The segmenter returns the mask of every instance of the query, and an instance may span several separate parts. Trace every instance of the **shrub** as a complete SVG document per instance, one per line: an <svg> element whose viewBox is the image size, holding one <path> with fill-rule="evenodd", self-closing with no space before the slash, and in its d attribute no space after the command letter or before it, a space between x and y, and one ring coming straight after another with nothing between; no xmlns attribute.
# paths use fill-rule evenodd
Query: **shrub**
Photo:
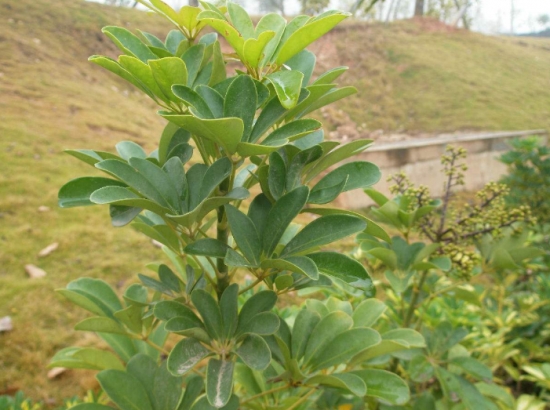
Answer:
<svg viewBox="0 0 550 410"><path fill-rule="evenodd" d="M311 112L355 92L353 87L338 88L334 83L347 68L337 67L312 80L316 58L306 47L348 16L335 10L312 18L300 15L288 23L275 13L264 16L255 28L245 10L232 2L220 8L204 1L201 8L184 6L178 13L159 0L139 1L174 24L177 29L169 32L165 41L142 31L141 38L122 27L107 27L102 30L124 53L117 60L95 55L89 59L133 84L161 107L160 115L168 121L157 148L149 154L134 142L124 141L116 145L117 154L90 150L72 150L68 153L105 173L107 177L83 177L70 181L58 192L61 207L108 205L113 226L129 225L161 244L169 262L148 265L154 276L138 275L141 283L128 286L121 299L105 281L80 277L59 292L69 300L95 315L77 324L75 330L96 332L114 351L77 347L65 348L54 357L50 366L95 369L100 385L112 402L123 410L130 408L147 410L235 408L308 409L346 401L347 396L402 405L408 398L408 387L397 375L371 368L361 354L381 342L381 335L371 327L378 317L368 310L372 298L361 304L309 301L300 309L276 310L278 296L306 288L336 285L362 293L362 299L375 295L372 280L363 265L344 254L323 250L338 240L363 231L385 239L387 234L373 222L360 214L323 206L334 200L341 192L372 186L381 177L377 166L367 162L349 162L327 171L338 163L366 149L372 141L355 141L345 145L325 140L319 121L305 118ZM207 25L223 36L232 50L224 55L216 32L200 35ZM397 350L407 350L423 340L409 330L402 337L414 336L414 340ZM391 381L392 392L379 386L380 380ZM107 406L82 407L78 409L103 409ZM308 213L319 217L308 223ZM304 226L292 222L297 218Z"/></svg>

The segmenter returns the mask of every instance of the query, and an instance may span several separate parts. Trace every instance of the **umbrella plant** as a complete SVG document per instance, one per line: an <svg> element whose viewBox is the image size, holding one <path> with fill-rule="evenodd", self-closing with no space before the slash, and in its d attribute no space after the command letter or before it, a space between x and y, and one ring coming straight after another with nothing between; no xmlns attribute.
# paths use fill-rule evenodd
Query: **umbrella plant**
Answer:
<svg viewBox="0 0 550 410"><path fill-rule="evenodd" d="M255 26L244 8L230 1L225 8L201 1L201 7L185 6L178 12L159 0L139 1L175 26L163 40L147 32L134 33L122 27L106 27L102 30L122 52L118 60L94 55L89 60L123 78L152 99L167 122L156 150L148 152L131 140L116 144L116 153L91 150L68 150L69 154L103 172L103 177L80 177L68 182L59 192L60 207L107 205L114 227L129 225L162 245L168 263L149 265L152 275L139 275L140 284L131 284L120 297L105 281L80 277L59 293L94 315L77 324L76 330L96 332L113 350L76 347L65 348L53 358L51 366L94 369L102 389L117 408L146 410L205 409L292 409L321 408L327 397L337 401L351 395L398 405L408 400L408 387L398 376L368 367L369 353L384 337L371 328L380 310L371 310L374 299L354 307L347 303L308 304L294 310L277 309L278 296L309 287L340 285L360 290L367 299L374 295L373 281L362 264L345 255L326 248L338 240L362 232L387 240L386 232L362 215L329 206L342 192L370 187L380 179L380 171L373 163L358 161L341 162L368 148L372 141L360 140L344 144L325 140L321 123L307 115L356 91L353 87L338 87L335 82L348 68L340 66L314 77L316 56L305 48L343 21L348 15L334 10L314 17L298 16L288 22L276 13L263 16ZM401 344L405 348L418 346L418 335L404 332L401 338L411 337L415 342ZM104 404L87 404L74 407L91 410L109 409Z"/></svg>

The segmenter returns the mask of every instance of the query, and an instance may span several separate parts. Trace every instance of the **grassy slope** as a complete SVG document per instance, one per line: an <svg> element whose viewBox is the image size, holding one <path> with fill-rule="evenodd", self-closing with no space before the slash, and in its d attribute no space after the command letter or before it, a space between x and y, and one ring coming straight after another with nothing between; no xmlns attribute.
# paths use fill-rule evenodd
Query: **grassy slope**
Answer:
<svg viewBox="0 0 550 410"><path fill-rule="evenodd" d="M73 371L52 382L46 379L45 365L54 352L73 343L84 344L95 343L93 337L71 333L71 327L84 314L56 297L53 290L82 275L102 278L119 287L143 267L145 262L161 257L160 252L131 230L110 229L105 210L92 208L60 211L56 207L56 190L70 178L95 171L61 153L64 148L95 148L109 151L118 140L131 139L151 149L163 125L151 103L121 82L85 61L90 54L116 55L116 51L99 32L101 26L111 24L158 33L167 29L161 21L142 12L112 8L71 0L0 0L0 165L0 316L11 315L16 329L0 336L0 391L14 387L22 388L33 397L42 399L68 397L94 385L91 375ZM550 53L543 48L543 39L520 45L517 40L490 38L463 32L426 31L411 22L389 26L364 26L343 28L315 47L320 53L319 66L326 68L339 64L351 65L352 70L343 81L359 86L359 95L339 105L358 123L366 122L369 129L450 130L461 128L500 129L548 126L550 99ZM31 280L26 277L23 266L28 263L36 264L48 272L47 278ZM59 242L60 248L47 258L37 259L38 250L53 242ZM37 210L40 205L50 206L50 212L41 213ZM337 108L327 111L338 117Z"/></svg>

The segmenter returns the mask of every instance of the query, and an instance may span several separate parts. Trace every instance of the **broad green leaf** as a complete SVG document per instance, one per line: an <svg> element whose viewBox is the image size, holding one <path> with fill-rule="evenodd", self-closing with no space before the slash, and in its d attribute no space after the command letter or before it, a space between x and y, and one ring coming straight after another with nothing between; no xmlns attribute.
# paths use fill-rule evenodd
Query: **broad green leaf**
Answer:
<svg viewBox="0 0 550 410"><path fill-rule="evenodd" d="M232 25L240 32L244 39L254 38L255 32L253 24L246 10L239 5L233 2L227 2L227 6Z"/></svg>
<svg viewBox="0 0 550 410"><path fill-rule="evenodd" d="M378 357L409 349L409 345L406 345L395 341L382 339L380 343L363 351L357 355L350 361L350 365L356 365Z"/></svg>
<svg viewBox="0 0 550 410"><path fill-rule="evenodd" d="M113 315L128 328L132 332L137 334L141 334L143 326L142 315L142 308L139 306L129 306L117 312Z"/></svg>
<svg viewBox="0 0 550 410"><path fill-rule="evenodd" d="M308 385L313 385L318 384L343 390L347 390L356 396L362 397L366 395L367 389L364 381L359 377L353 374L347 373L338 373L340 374L321 375L315 376L305 381Z"/></svg>
<svg viewBox="0 0 550 410"><path fill-rule="evenodd" d="M423 336L418 332L412 329L404 328L396 329L390 330L382 334L382 340L389 340L410 346L412 348L420 348L427 347Z"/></svg>
<svg viewBox="0 0 550 410"><path fill-rule="evenodd" d="M104 187L115 186L123 187L127 185L117 180L99 177L82 177L70 181L61 188L58 195L58 203L60 207L65 208L81 206L94 205L94 203L89 199L93 192Z"/></svg>
<svg viewBox="0 0 550 410"><path fill-rule="evenodd" d="M206 101L195 91L189 87L182 85L174 85L171 89L174 95L180 100L186 103L186 105L193 107L195 111L194 112L202 119L213 119L214 115Z"/></svg>
<svg viewBox="0 0 550 410"><path fill-rule="evenodd" d="M106 370L97 374L97 378L103 390L114 403L122 410L153 410L152 404L142 384L133 376L123 371L117 370Z"/></svg>
<svg viewBox="0 0 550 410"><path fill-rule="evenodd" d="M345 179L346 182L342 192L350 191L350 190L369 187L379 182L381 175L380 169L375 165L369 162L360 161L356 162L350 162L330 172L321 179L312 189L310 197L310 202L317 203L321 202L313 202L313 199L316 198L318 192L333 186Z"/></svg>
<svg viewBox="0 0 550 410"><path fill-rule="evenodd" d="M170 209L160 205L152 200L144 199L134 193L128 189L123 187L104 187L94 192L90 197L91 201L96 204L109 204L133 207L147 209L157 214L162 215L170 213Z"/></svg>
<svg viewBox="0 0 550 410"><path fill-rule="evenodd" d="M319 353L323 351L330 342L343 332L351 328L353 324L351 317L345 313L340 311L330 313L322 319L315 327L311 333L306 346L304 354L304 360L306 365L310 363L312 359Z"/></svg>
<svg viewBox="0 0 550 410"><path fill-rule="evenodd" d="M98 315L112 317L114 312L123 308L118 297L112 288L104 281L99 279L85 278L80 278L71 282L67 285L67 289L57 290L60 293L73 303L89 311Z"/></svg>
<svg viewBox="0 0 550 410"><path fill-rule="evenodd" d="M291 240L282 251L281 256L299 254L307 251L313 248L329 244L353 234L362 231L366 228L366 223L360 219L352 216L344 215L327 215L319 218L310 223Z"/></svg>
<svg viewBox="0 0 550 410"><path fill-rule="evenodd" d="M353 312L352 316L354 323L354 327L366 327L364 328L372 327L387 309L387 306L383 302L376 299L370 298L372 299L367 299L358 305Z"/></svg>
<svg viewBox="0 0 550 410"><path fill-rule="evenodd" d="M282 106L287 109L293 108L298 102L300 95L304 74L299 71L280 71L267 75L266 78L273 84L279 100Z"/></svg>
<svg viewBox="0 0 550 410"><path fill-rule="evenodd" d="M184 250L186 253L194 255L200 255L214 257L219 258L223 258L227 252L228 246L222 242L216 239L212 238L204 238L196 241L188 245Z"/></svg>
<svg viewBox="0 0 550 410"><path fill-rule="evenodd" d="M272 207L272 205L268 198L264 194L260 194L254 198L250 205L248 212L248 216L253 222L260 237L262 237L267 219L267 217Z"/></svg>
<svg viewBox="0 0 550 410"><path fill-rule="evenodd" d="M194 305L200 314L207 330L210 336L215 339L221 339L223 335L223 326L221 313L218 304L211 294L206 291L201 289L196 289L191 295L191 299Z"/></svg>
<svg viewBox="0 0 550 410"><path fill-rule="evenodd" d="M201 119L188 115L161 114L164 118L185 129L199 137L205 138L220 145L228 154L234 154L243 134L244 124L240 118L206 119Z"/></svg>
<svg viewBox="0 0 550 410"><path fill-rule="evenodd" d="M303 110L298 116L302 117L323 107L345 98L356 93L357 93L357 88L350 86L346 86L348 87L335 88L330 91L314 101Z"/></svg>
<svg viewBox="0 0 550 410"><path fill-rule="evenodd" d="M152 92L154 100L158 102L155 97L157 97L161 100L167 102L169 101L161 90L154 78L150 66L146 63L135 57L125 55L121 55L118 60L120 64L142 83Z"/></svg>
<svg viewBox="0 0 550 410"><path fill-rule="evenodd" d="M190 409L192 405L196 400L202 392L204 387L204 383L203 379L199 376L195 376L190 378L186 384L185 391L184 395L177 410L185 410Z"/></svg>
<svg viewBox="0 0 550 410"><path fill-rule="evenodd" d="M479 380L484 381L492 381L492 373L491 369L479 361L471 357L454 357L450 362L451 364L460 368L469 375Z"/></svg>
<svg viewBox="0 0 550 410"><path fill-rule="evenodd" d="M268 146L255 144L244 142L239 143L237 147L237 152L240 156L245 157L268 155L275 151L276 151L285 146L288 142L288 139L285 143L284 140L278 140L281 145L275 146Z"/></svg>
<svg viewBox="0 0 550 410"><path fill-rule="evenodd" d="M201 64L203 60L205 53L206 48L204 44L195 44L185 51L181 57L185 64L188 72L187 83L188 86L194 88L195 83L198 75L201 68Z"/></svg>
<svg viewBox="0 0 550 410"><path fill-rule="evenodd" d="M320 315L317 313L307 309L301 309L297 316L294 323L292 335L292 343L291 347L292 357L298 360L302 358L311 333L321 319Z"/></svg>
<svg viewBox="0 0 550 410"><path fill-rule="evenodd" d="M491 384L483 382L480 382L475 384L476 389L481 392L484 396L489 397L496 399L506 407L511 409L515 408L514 403L514 399L512 395L502 387L495 384ZM543 410L537 408L529 409L530 410ZM518 406L516 409L519 410L522 408ZM527 408L523 410L528 410Z"/></svg>
<svg viewBox="0 0 550 410"><path fill-rule="evenodd" d="M338 67L331 69L328 71L319 76L313 83L313 85L330 84L331 84L350 68L349 67L341 66L343 67Z"/></svg>
<svg viewBox="0 0 550 410"><path fill-rule="evenodd" d="M247 75L238 75L230 85L227 91L224 104L224 117L229 117L240 118L243 123L242 141L248 141L254 120L257 103L257 96L256 87L251 77Z"/></svg>
<svg viewBox="0 0 550 410"><path fill-rule="evenodd" d="M377 224L368 218L361 214L356 212L345 210L330 208L308 208L302 211L319 215L326 215L341 214L354 216L363 220L367 223L367 227L364 232L371 235L383 240L386 242L391 243L391 239L387 233Z"/></svg>
<svg viewBox="0 0 550 410"><path fill-rule="evenodd" d="M373 295L375 291L372 279L362 264L355 260L343 254L334 252L317 252L319 253L307 254L308 258L312 259L317 266L320 273L339 279L356 288L363 290L369 297Z"/></svg>
<svg viewBox="0 0 550 410"><path fill-rule="evenodd" d="M264 50L271 40L275 37L276 33L273 31L263 31L257 38L248 38L245 42L243 47L243 51L244 63L250 67L255 68L260 67L260 62L264 59L265 55Z"/></svg>
<svg viewBox="0 0 550 410"><path fill-rule="evenodd" d="M152 200L164 207L168 207L168 204L156 187L141 174L128 164L117 160L105 160L96 164L95 167L112 175L124 182L129 186L147 198Z"/></svg>
<svg viewBox="0 0 550 410"><path fill-rule="evenodd" d="M351 358L368 348L377 345L381 340L380 335L375 330L364 328L355 328L343 332L339 334L331 341L324 345L323 349L315 354L308 362L313 371L324 369L334 366L347 363Z"/></svg>
<svg viewBox="0 0 550 410"><path fill-rule="evenodd" d="M221 408L228 404L232 394L233 384L234 362L227 360L210 359L207 366L206 387L206 395L210 404L217 408Z"/></svg>
<svg viewBox="0 0 550 410"><path fill-rule="evenodd" d="M210 11L204 11L199 14L198 18L203 22L210 26L220 33L227 41L236 52L240 58L244 60L243 49L245 40L241 34L228 22L219 18L220 17L214 17Z"/></svg>
<svg viewBox="0 0 550 410"><path fill-rule="evenodd" d="M48 367L60 367L80 369L102 370L113 369L124 370L124 367L119 358L111 352L93 348L86 348L70 347L57 352L48 365Z"/></svg>
<svg viewBox="0 0 550 410"><path fill-rule="evenodd" d="M224 291L219 304L222 317L223 331L223 337L227 340L231 339L235 333L238 323L238 301L239 287L237 284L233 284L228 287Z"/></svg>
<svg viewBox="0 0 550 410"><path fill-rule="evenodd" d="M77 324L74 328L76 330L118 334L127 335L127 331L115 320L107 317L92 317L83 320Z"/></svg>
<svg viewBox="0 0 550 410"><path fill-rule="evenodd" d="M271 361L271 352L267 344L263 338L254 334L248 334L235 352L249 368L259 371L263 371L268 367Z"/></svg>
<svg viewBox="0 0 550 410"><path fill-rule="evenodd" d="M197 401L190 410L217 410L218 408L211 405L208 401L207 397L204 396ZM236 395L232 395L228 403L224 406L218 410L238 410L239 408L239 400ZM187 410L188 408L181 407L177 410Z"/></svg>
<svg viewBox="0 0 550 410"><path fill-rule="evenodd" d="M240 250L247 259L254 265L258 265L260 260L261 248L260 238L252 220L247 216L236 208L231 205L226 205L225 208L231 232Z"/></svg>
<svg viewBox="0 0 550 410"><path fill-rule="evenodd" d="M367 149L372 144L372 140L357 140L337 148L326 155L307 170L306 182L310 181L321 172L335 164L343 160L360 153Z"/></svg>
<svg viewBox="0 0 550 410"><path fill-rule="evenodd" d="M204 347L202 345L199 341L193 338L185 338L176 344L172 350L167 360L168 371L175 376L180 376L185 374L191 370L196 365L211 353L211 352Z"/></svg>
<svg viewBox="0 0 550 410"><path fill-rule="evenodd" d="M172 150L177 146L188 142L190 138L189 132L170 122L168 122L165 127L161 136L158 151L160 164L164 165L170 157L169 155ZM182 163L187 162L182 159ZM191 151L192 154L192 148Z"/></svg>
<svg viewBox="0 0 550 410"><path fill-rule="evenodd" d="M131 158L135 157L144 159L148 157L146 153L141 146L131 141L123 141L116 144L116 149L121 158L127 161Z"/></svg>
<svg viewBox="0 0 550 410"><path fill-rule="evenodd" d="M477 390L473 384L463 378L452 373L440 367L435 368L436 376L440 383L445 396L449 398L452 397L461 399L463 406L468 409L495 410L499 409L496 405L487 399Z"/></svg>
<svg viewBox="0 0 550 410"><path fill-rule="evenodd" d="M274 334L279 329L280 325L280 321L278 317L275 313L271 312L261 312L256 315L244 324L238 327L238 332L235 334L239 337L248 334L255 334L265 336Z"/></svg>
<svg viewBox="0 0 550 410"><path fill-rule="evenodd" d="M137 379L141 384L143 389L147 394L151 403L153 404L153 408L155 408L155 396L154 385L155 373L157 369L157 364L155 360L147 355L142 353L140 353L133 357L127 364L127 373Z"/></svg>
<svg viewBox="0 0 550 410"><path fill-rule="evenodd" d="M287 173L286 164L282 156L277 152L273 152L269 157L268 184L269 192L274 199L277 200L283 196L286 184L286 175Z"/></svg>
<svg viewBox="0 0 550 410"><path fill-rule="evenodd" d="M160 320L167 321L174 318L179 317L183 317L194 323L196 327L202 327L203 325L199 318L196 315L190 308L183 304L173 300L167 300L165 301L161 301L155 304L154 311L154 315Z"/></svg>
<svg viewBox="0 0 550 410"><path fill-rule="evenodd" d="M212 164L206 171L203 178L198 198L201 201L205 199L210 196L221 183L231 175L232 167L231 160L227 157L222 157Z"/></svg>
<svg viewBox="0 0 550 410"><path fill-rule="evenodd" d="M247 300L241 309L239 314L238 333L252 320L260 313L270 311L274 307L277 300L276 292L264 290L256 293Z"/></svg>
<svg viewBox="0 0 550 410"><path fill-rule="evenodd" d="M208 86L204 85L199 85L195 90L206 103L210 109L215 119L223 117L223 111L224 99L219 92L212 88Z"/></svg>
<svg viewBox="0 0 550 410"><path fill-rule="evenodd" d="M120 159L118 156L108 152L99 151L91 150L65 150L64 152L90 165L94 165L99 162L105 159Z"/></svg>
<svg viewBox="0 0 550 410"><path fill-rule="evenodd" d="M374 189L365 189L364 191L378 206L382 206L386 204L389 200L386 196L379 192Z"/></svg>
<svg viewBox="0 0 550 410"><path fill-rule="evenodd" d="M148 60L158 58L155 54L151 52L147 46L135 35L128 30L124 28L112 26L107 26L102 29L102 32L108 36L122 51L141 60L142 62L147 63Z"/></svg>
<svg viewBox="0 0 550 410"><path fill-rule="evenodd" d="M153 402L155 410L170 409L176 409L180 401L182 394L182 381L181 377L175 377L168 371L166 362L162 362L156 371L153 384L154 398Z"/></svg>
<svg viewBox="0 0 550 410"><path fill-rule="evenodd" d="M383 262L386 267L393 270L397 269L397 257L394 251L384 248L376 248L368 251L369 254L375 257Z"/></svg>
<svg viewBox="0 0 550 410"><path fill-rule="evenodd" d="M266 220L266 225L270 228L264 231L262 239L262 247L266 256L271 256L283 234L290 223L298 214L304 206L307 201L309 190L306 186L297 188L283 196L275 203L270 211Z"/></svg>
<svg viewBox="0 0 550 410"><path fill-rule="evenodd" d="M263 260L260 266L264 269L277 269L281 271L287 270L294 273L304 275L313 280L317 280L319 277L319 272L317 267L313 261L309 258L304 256L293 256L282 259L269 259Z"/></svg>
<svg viewBox="0 0 550 410"><path fill-rule="evenodd" d="M280 127L267 136L262 142L262 145L277 145L283 143L286 141L294 141L307 135L321 128L321 123L316 120L310 119L303 119L290 122Z"/></svg>
<svg viewBox="0 0 550 410"><path fill-rule="evenodd" d="M149 44L150 46L168 51L164 43L164 42L154 35L150 33L142 31L143 30L138 30L138 31L146 40Z"/></svg>
<svg viewBox="0 0 550 410"><path fill-rule="evenodd" d="M179 100L174 95L172 91L172 86L178 84L184 85L187 84L187 69L182 59L177 57L167 57L156 60L149 60L148 64L151 68L153 76L159 87L166 97L172 101L178 102Z"/></svg>
<svg viewBox="0 0 550 410"><path fill-rule="evenodd" d="M374 369L370 369L351 372L363 380L367 386L367 396L373 397L395 405L402 405L408 402L410 395L409 387L405 381L396 375L387 371Z"/></svg>
<svg viewBox="0 0 550 410"><path fill-rule="evenodd" d="M271 31L275 33L274 37L268 44L263 51L264 51L264 56L261 62L261 67L265 66L267 62L271 61L271 58L276 49L285 30L286 22L285 18L276 13L268 13L261 18L256 27L255 36L258 37L262 33L266 31Z"/></svg>
<svg viewBox="0 0 550 410"><path fill-rule="evenodd" d="M325 34L350 15L347 13L337 13L304 25L291 34L284 42L276 58L276 62L280 65L284 63L304 49L310 44Z"/></svg>
<svg viewBox="0 0 550 410"><path fill-rule="evenodd" d="M303 50L297 54L289 60L287 61L286 65L292 70L296 70L301 72L304 74L303 85L306 86L309 82L313 73L315 66L316 62L316 58L315 54L307 50Z"/></svg>
<svg viewBox="0 0 550 410"><path fill-rule="evenodd" d="M139 284L136 283L129 286L125 291L123 297L127 305L134 305L142 307L148 306L147 300L148 298L148 293L146 288Z"/></svg>

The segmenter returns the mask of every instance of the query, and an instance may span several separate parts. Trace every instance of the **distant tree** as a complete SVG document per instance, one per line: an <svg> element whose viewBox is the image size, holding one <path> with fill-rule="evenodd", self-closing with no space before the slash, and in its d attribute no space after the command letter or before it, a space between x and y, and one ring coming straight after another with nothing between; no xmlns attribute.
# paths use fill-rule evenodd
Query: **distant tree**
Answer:
<svg viewBox="0 0 550 410"><path fill-rule="evenodd" d="M359 12L360 12L364 15L369 15L377 3L382 3L385 1L383 0L355 0L350 10L351 13L355 15Z"/></svg>
<svg viewBox="0 0 550 410"><path fill-rule="evenodd" d="M300 0L301 2L301 8L302 13L309 14L318 14L322 12L329 4L331 0Z"/></svg>
<svg viewBox="0 0 550 410"><path fill-rule="evenodd" d="M260 12L266 13L273 12L278 12L282 14L284 17L285 13L285 0L258 0L259 5L260 9Z"/></svg>
<svg viewBox="0 0 550 410"><path fill-rule="evenodd" d="M425 1L426 0L416 0L415 2L415 6L414 15L416 16L420 16L420 17L424 15Z"/></svg>
<svg viewBox="0 0 550 410"><path fill-rule="evenodd" d="M543 14L537 17L537 23L541 25L543 28L547 27L550 23L550 15L548 14Z"/></svg>

